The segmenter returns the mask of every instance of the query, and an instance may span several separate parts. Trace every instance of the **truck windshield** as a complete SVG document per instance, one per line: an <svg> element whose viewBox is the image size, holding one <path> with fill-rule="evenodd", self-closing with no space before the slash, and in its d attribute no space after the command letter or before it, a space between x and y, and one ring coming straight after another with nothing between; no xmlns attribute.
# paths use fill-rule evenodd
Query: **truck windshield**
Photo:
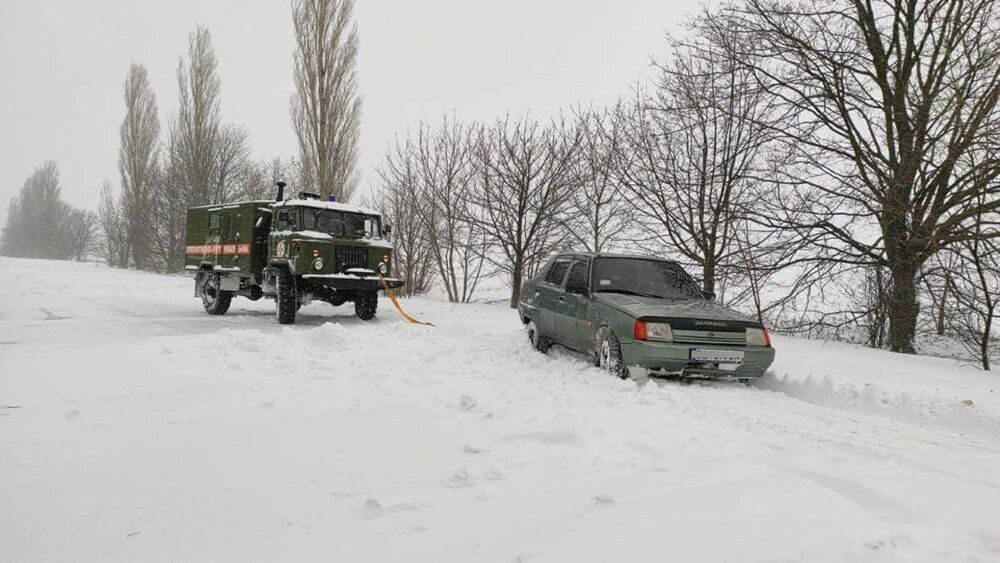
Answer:
<svg viewBox="0 0 1000 563"><path fill-rule="evenodd" d="M592 279L594 292L618 293L648 297L674 299L704 299L703 295L690 275L675 263L660 260L637 258L598 258L594 260Z"/></svg>
<svg viewBox="0 0 1000 563"><path fill-rule="evenodd" d="M318 231L337 236L343 236L359 238L378 238L380 233L380 226L378 217L355 213L330 210L304 209L303 214L303 221L304 229Z"/></svg>

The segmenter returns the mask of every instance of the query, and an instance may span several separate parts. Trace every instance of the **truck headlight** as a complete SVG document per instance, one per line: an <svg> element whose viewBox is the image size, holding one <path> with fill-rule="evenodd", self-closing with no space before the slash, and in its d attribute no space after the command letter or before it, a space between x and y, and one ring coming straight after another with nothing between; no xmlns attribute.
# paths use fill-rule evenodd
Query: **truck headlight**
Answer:
<svg viewBox="0 0 1000 563"><path fill-rule="evenodd" d="M770 347L771 346L769 334L766 328L747 328L746 333L747 345L752 346Z"/></svg>
<svg viewBox="0 0 1000 563"><path fill-rule="evenodd" d="M314 270L318 271L322 270L324 264L322 259L320 258L316 258L312 263Z"/></svg>
<svg viewBox="0 0 1000 563"><path fill-rule="evenodd" d="M633 337L637 340L644 340L666 342L673 342L673 335L671 326L667 323L651 322L636 320L634 324Z"/></svg>
<svg viewBox="0 0 1000 563"><path fill-rule="evenodd" d="M378 270L380 274L385 275L387 274L388 270L388 265L384 262L383 262L378 265Z"/></svg>

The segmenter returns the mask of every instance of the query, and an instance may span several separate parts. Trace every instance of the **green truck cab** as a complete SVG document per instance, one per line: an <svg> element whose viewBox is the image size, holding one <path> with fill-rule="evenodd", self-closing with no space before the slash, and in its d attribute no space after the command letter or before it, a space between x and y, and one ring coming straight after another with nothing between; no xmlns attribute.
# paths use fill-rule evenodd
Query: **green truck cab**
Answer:
<svg viewBox="0 0 1000 563"><path fill-rule="evenodd" d="M532 344L543 354L553 342L589 354L597 366L620 377L649 375L688 378L731 378L745 381L763 375L776 356L767 331L761 323L713 301L713 296L703 294L689 274L677 263L648 256L578 253L555 256L523 289L518 309Z"/></svg>
<svg viewBox="0 0 1000 563"><path fill-rule="evenodd" d="M284 325L294 323L299 306L316 298L336 306L353 301L357 316L366 320L373 318L377 312L378 292L384 284L391 288L402 287L403 281L392 277L392 246L385 238L389 230L378 213L361 207L334 201L323 201L316 195L303 192L296 198L284 200L284 183L278 183L278 199L194 207L187 211L185 270L195 275L195 296L200 297L206 312L215 315L225 314L236 295L256 301L264 297L276 299L277 320Z"/></svg>

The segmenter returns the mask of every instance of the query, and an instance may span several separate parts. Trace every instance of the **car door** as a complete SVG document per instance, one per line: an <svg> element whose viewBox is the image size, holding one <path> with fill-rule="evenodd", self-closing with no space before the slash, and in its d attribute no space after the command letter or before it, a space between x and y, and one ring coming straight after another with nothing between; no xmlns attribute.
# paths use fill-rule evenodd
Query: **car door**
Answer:
<svg viewBox="0 0 1000 563"><path fill-rule="evenodd" d="M561 337L557 332L557 328L554 317L558 303L557 299L562 292L562 283L572 261L569 257L557 257L541 279L535 286L535 303L541 312L540 318L534 320L542 332L556 340L562 341Z"/></svg>
<svg viewBox="0 0 1000 563"><path fill-rule="evenodd" d="M584 333L583 326L587 321L587 316L589 301L589 291L588 284L590 265L589 260L577 259L571 265L562 289L556 298L554 320L555 318L556 331L564 345L575 349L582 350L588 348L583 338Z"/></svg>

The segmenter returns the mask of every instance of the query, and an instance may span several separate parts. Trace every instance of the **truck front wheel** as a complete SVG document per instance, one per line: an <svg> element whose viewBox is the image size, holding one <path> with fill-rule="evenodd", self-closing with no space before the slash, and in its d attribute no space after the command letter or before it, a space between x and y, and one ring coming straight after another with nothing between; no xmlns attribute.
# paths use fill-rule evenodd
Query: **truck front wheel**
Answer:
<svg viewBox="0 0 1000 563"><path fill-rule="evenodd" d="M359 293L355 299L355 307L356 315L363 320L370 320L376 315L378 300L378 295L376 291L364 291Z"/></svg>
<svg viewBox="0 0 1000 563"><path fill-rule="evenodd" d="M231 301L233 296L233 292L220 289L221 284L219 274L207 274L201 289L201 296L204 308L207 313L211 315L222 315L226 313L230 307Z"/></svg>
<svg viewBox="0 0 1000 563"><path fill-rule="evenodd" d="M297 310L299 306L299 300L294 275L287 271L279 270L276 275L276 309L278 322L281 324L293 324L295 321Z"/></svg>

